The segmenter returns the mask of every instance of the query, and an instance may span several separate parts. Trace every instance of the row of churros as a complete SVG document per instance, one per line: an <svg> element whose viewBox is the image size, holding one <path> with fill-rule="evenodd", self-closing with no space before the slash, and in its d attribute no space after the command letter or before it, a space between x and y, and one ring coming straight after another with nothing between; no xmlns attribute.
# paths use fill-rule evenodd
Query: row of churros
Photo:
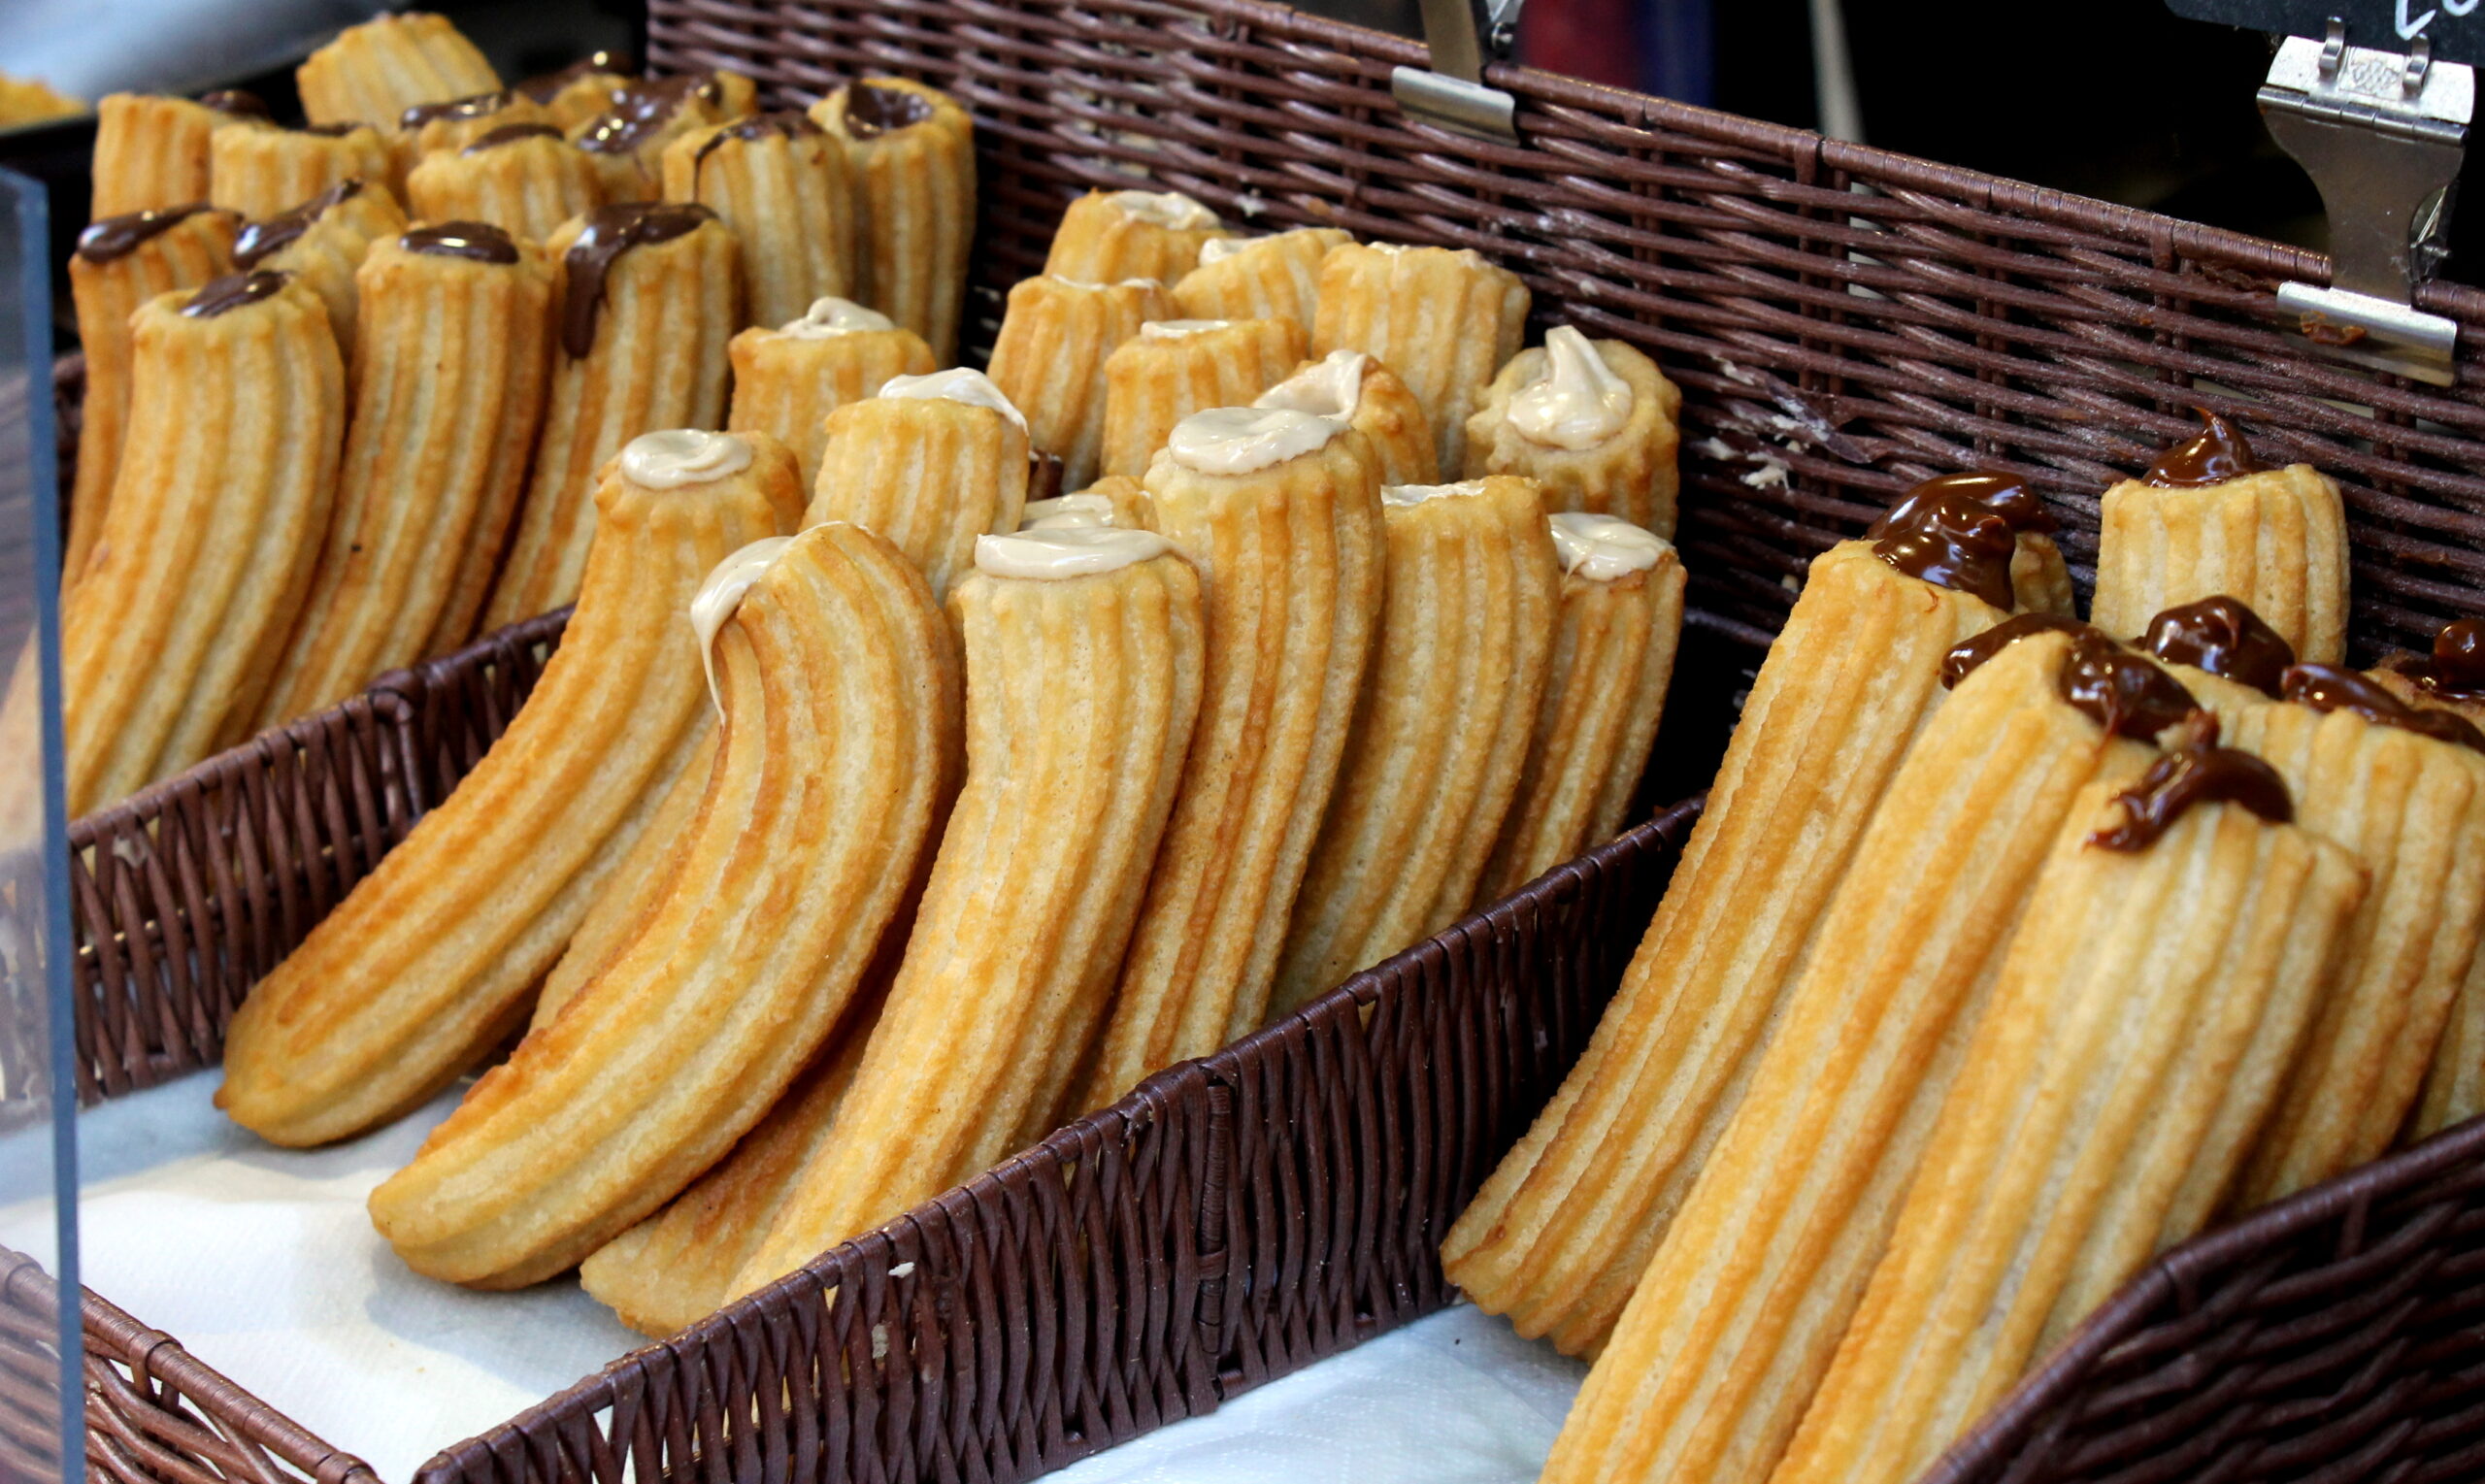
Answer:
<svg viewBox="0 0 2485 1484"><path fill-rule="evenodd" d="M2477 1028L2485 1018L2485 668L2472 620L2369 675L2344 668L2347 534L2337 486L2307 465L2267 470L2226 420L2203 412L2205 430L2105 493L2093 625L2073 619L2034 490L2005 474L1952 475L1915 486L1867 536L1822 554L1755 681L1702 822L1583 1060L1449 1234L1443 1263L1471 1298L1595 1365L1545 1468L1546 1479L1736 1484L1903 1484L2151 1257L2220 1218L2300 1190L2485 1107Z"/></svg>

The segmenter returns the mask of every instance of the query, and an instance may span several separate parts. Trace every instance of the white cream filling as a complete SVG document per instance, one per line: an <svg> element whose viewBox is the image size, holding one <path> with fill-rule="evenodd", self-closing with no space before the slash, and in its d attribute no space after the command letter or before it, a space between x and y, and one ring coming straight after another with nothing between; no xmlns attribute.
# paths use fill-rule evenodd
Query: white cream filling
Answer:
<svg viewBox="0 0 2485 1484"><path fill-rule="evenodd" d="M830 296L814 299L805 315L783 324L779 333L792 338L808 340L825 339L863 331L887 331L896 328L894 321L876 311L846 299Z"/></svg>
<svg viewBox="0 0 2485 1484"><path fill-rule="evenodd" d="M744 439L731 434L689 429L649 432L630 441L620 455L620 472L625 478L646 489L671 489L718 480L748 468L752 460L752 448Z"/></svg>
<svg viewBox="0 0 2485 1484"><path fill-rule="evenodd" d="M1169 551L1172 544L1158 533L1097 525L1060 526L1008 535L980 535L976 541L975 561L977 572L996 578L1048 580L1110 573Z"/></svg>
<svg viewBox="0 0 2485 1484"><path fill-rule="evenodd" d="M1149 192L1138 190L1123 190L1112 193L1108 199L1127 216L1158 227L1179 230L1211 229L1221 225L1218 217L1203 204L1179 192Z"/></svg>
<svg viewBox="0 0 2485 1484"><path fill-rule="evenodd" d="M889 399L943 400L982 407L1004 414L1024 433L1028 430L1027 421L1003 391L983 374L964 367L925 374L895 376L883 383L876 395Z"/></svg>
<svg viewBox="0 0 2485 1484"><path fill-rule="evenodd" d="M705 578L690 604L689 614L700 647L712 703L723 711L713 666L713 643L724 622L733 615L749 589L762 578L793 538L770 537L752 543L728 555Z"/></svg>
<svg viewBox="0 0 2485 1484"><path fill-rule="evenodd" d="M1509 423L1531 443L1576 451L1592 447L1616 434L1631 418L1635 400L1629 383L1607 366L1596 346L1574 327L1561 326L1545 336L1545 373L1512 397L1508 413Z"/></svg>
<svg viewBox="0 0 2485 1484"><path fill-rule="evenodd" d="M1223 408L1198 412L1176 423L1166 447L1176 464L1202 475L1246 475L1321 448L1347 427L1342 421L1287 409Z"/></svg>
<svg viewBox="0 0 2485 1484"><path fill-rule="evenodd" d="M1666 541L1641 527L1610 515L1582 512L1560 512L1549 516L1550 533L1562 571L1589 580L1607 581L1653 568L1670 546Z"/></svg>
<svg viewBox="0 0 2485 1484"><path fill-rule="evenodd" d="M1259 247L1299 233L1318 229L1310 228L1297 228L1282 232L1253 237L1228 237L1209 239L1202 245L1199 262L1203 266L1220 262L1249 249Z"/></svg>
<svg viewBox="0 0 2485 1484"><path fill-rule="evenodd" d="M1143 324L1140 331L1141 338L1148 340L1168 340L1184 338L1227 327L1232 321L1221 319L1176 319L1173 320L1149 321Z"/></svg>
<svg viewBox="0 0 2485 1484"><path fill-rule="evenodd" d="M1108 527L1114 524L1112 500L1104 495L1080 492L1028 503L1023 508L1020 531L1087 527Z"/></svg>
<svg viewBox="0 0 2485 1484"><path fill-rule="evenodd" d="M1470 497L1483 493L1487 481L1480 479L1424 485L1385 485L1379 493L1384 506L1410 507L1435 499Z"/></svg>
<svg viewBox="0 0 2485 1484"><path fill-rule="evenodd" d="M1263 393L1252 405L1258 408L1291 410L1340 419L1351 419L1358 410L1369 357L1353 349L1337 349L1287 378Z"/></svg>

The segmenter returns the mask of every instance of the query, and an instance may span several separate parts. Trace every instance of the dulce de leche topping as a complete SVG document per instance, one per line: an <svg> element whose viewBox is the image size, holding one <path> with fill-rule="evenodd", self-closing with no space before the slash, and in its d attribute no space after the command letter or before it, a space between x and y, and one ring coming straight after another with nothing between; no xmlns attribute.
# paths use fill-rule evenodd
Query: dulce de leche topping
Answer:
<svg viewBox="0 0 2485 1484"><path fill-rule="evenodd" d="M2485 753L2485 734L2465 719L2449 711L2409 707L2380 685L2354 671L2336 665L2308 663L2296 665L2285 672L2280 691L2281 699L2321 711L2349 711L2371 723L2399 728Z"/></svg>
<svg viewBox="0 0 2485 1484"><path fill-rule="evenodd" d="M2244 604L2230 596L2220 595L2164 610L2151 619L2138 645L2163 661L2185 665L2247 685L2274 697L2278 694L2283 675L2296 661L2291 645Z"/></svg>
<svg viewBox="0 0 2485 1484"><path fill-rule="evenodd" d="M462 155L471 156L529 138L548 138L560 140L565 137L556 126L540 122L519 122L497 127L477 138L460 151Z"/></svg>
<svg viewBox="0 0 2485 1484"><path fill-rule="evenodd" d="M179 311L183 316L197 318L214 318L233 310L273 297L282 289L292 276L280 272L244 272L219 277L201 287Z"/></svg>
<svg viewBox="0 0 2485 1484"><path fill-rule="evenodd" d="M2194 408L2205 426L2200 435L2168 447L2148 469L2143 481L2152 486L2174 488L2213 485L2263 470L2244 439L2225 418L2205 408Z"/></svg>
<svg viewBox="0 0 2485 1484"><path fill-rule="evenodd" d="M236 239L232 257L237 268L249 270L302 237L328 210L359 194L365 188L362 180L348 178L290 210L246 225Z"/></svg>
<svg viewBox="0 0 2485 1484"><path fill-rule="evenodd" d="M699 73L644 81L615 91L612 109L592 122L576 143L590 152L614 154L631 152L663 127L694 95L712 105L722 99L722 89L712 73Z"/></svg>
<svg viewBox="0 0 2485 1484"><path fill-rule="evenodd" d="M932 100L912 90L867 82L857 82L848 86L844 116L845 134L855 140L868 140L930 120L937 111Z"/></svg>
<svg viewBox="0 0 2485 1484"><path fill-rule="evenodd" d="M122 259L139 247L190 216L212 209L207 202L198 202L157 210L147 210L99 219L85 228L79 236L76 254L89 263L100 265Z"/></svg>
<svg viewBox="0 0 2485 1484"><path fill-rule="evenodd" d="M751 115L716 129L701 144L694 156L694 164L701 162L727 141L753 142L773 137L790 140L821 135L825 132L805 114L797 111L784 111Z"/></svg>
<svg viewBox="0 0 2485 1484"><path fill-rule="evenodd" d="M510 235L497 225L468 220L453 220L413 228L400 236L400 247L411 252L452 257L498 265L511 265L519 262L519 255Z"/></svg>
<svg viewBox="0 0 2485 1484"><path fill-rule="evenodd" d="M2212 714L2196 712L2180 744L2152 764L2134 786L2113 796L2126 816L2120 823L2090 835L2088 845L2123 852L2138 852L2156 841L2195 804L2231 802L2272 823L2290 823L2294 816L2291 798L2280 775L2266 762L2250 753L2217 746L2218 725Z"/></svg>
<svg viewBox="0 0 2485 1484"><path fill-rule="evenodd" d="M241 89L219 89L203 94L197 101L204 107L230 117L268 120L272 116L266 104L256 94Z"/></svg>
<svg viewBox="0 0 2485 1484"><path fill-rule="evenodd" d="M593 349L598 312L605 299L607 279L614 262L633 247L657 244L686 235L716 216L709 208L689 203L637 202L608 204L589 213L585 226L564 255L566 277L562 309L562 345L571 357L583 358Z"/></svg>
<svg viewBox="0 0 2485 1484"><path fill-rule="evenodd" d="M398 126L407 131L417 130L427 123L445 119L465 121L484 117L509 108L516 99L512 90L499 90L449 100L413 105L402 112Z"/></svg>
<svg viewBox="0 0 2485 1484"><path fill-rule="evenodd" d="M2060 632L2071 634L2098 633L2092 626L2068 617L2047 612L2034 611L2013 616L1953 646L1944 656L1939 676L1944 689L1955 688L1963 679L2012 643L2041 633Z"/></svg>
<svg viewBox="0 0 2485 1484"><path fill-rule="evenodd" d="M2014 604L2010 565L2017 542L2010 522L1980 502L1958 493L1918 487L1872 528L1872 550L1880 560L1906 576L1979 598L1998 609L2007 610Z"/></svg>

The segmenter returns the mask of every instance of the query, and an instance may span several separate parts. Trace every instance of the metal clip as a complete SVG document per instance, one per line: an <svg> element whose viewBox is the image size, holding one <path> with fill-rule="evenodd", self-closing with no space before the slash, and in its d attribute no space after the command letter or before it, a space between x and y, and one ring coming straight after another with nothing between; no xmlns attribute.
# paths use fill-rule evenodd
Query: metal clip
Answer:
<svg viewBox="0 0 2485 1484"><path fill-rule="evenodd" d="M1432 66L1430 72L1399 65L1392 72L1392 92L1406 112L1428 122L1482 140L1515 143L1514 99L1508 93L1483 85L1482 69L1488 51L1495 60L1507 60L1514 44L1516 21L1525 0L1420 0Z"/></svg>
<svg viewBox="0 0 2485 1484"><path fill-rule="evenodd" d="M2336 358L2439 385L2452 383L2457 322L2412 309L2413 289L2435 273L2444 255L2452 198L2474 103L2474 74L2466 64L2433 62L2428 42L2418 37L2409 54L2349 46L2342 21L2333 16L2325 39L2285 38L2257 96L2273 138L2308 171L2322 195L2330 223L2333 266L2331 287L2295 282L2280 285L2277 303L2300 315L2303 333Z"/></svg>

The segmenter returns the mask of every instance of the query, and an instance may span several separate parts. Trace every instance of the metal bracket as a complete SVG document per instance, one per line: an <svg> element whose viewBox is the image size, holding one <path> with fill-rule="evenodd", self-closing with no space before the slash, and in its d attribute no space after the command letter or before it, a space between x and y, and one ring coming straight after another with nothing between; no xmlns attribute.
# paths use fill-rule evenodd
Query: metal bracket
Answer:
<svg viewBox="0 0 2485 1484"><path fill-rule="evenodd" d="M2474 101L2474 71L2464 64L2432 62L2429 43L2419 36L2408 53L2348 46L2342 20L2332 17L2326 39L2285 38L2257 97L2272 136L2311 176L2323 198L2331 229L2332 286L2296 282L2280 285L2278 304L2302 316L2303 331L2333 357L2442 386L2452 383L2457 322L2412 309L2413 288L2433 277L2444 255L2453 194Z"/></svg>
<svg viewBox="0 0 2485 1484"><path fill-rule="evenodd" d="M1517 143L1513 120L1514 99L1508 93L1483 85L1482 69L1488 52L1494 60L1508 60L1515 41L1515 27L1524 0L1420 0L1432 66L1430 72L1399 65L1392 72L1392 91L1404 110L1415 117L1469 136L1495 142Z"/></svg>

